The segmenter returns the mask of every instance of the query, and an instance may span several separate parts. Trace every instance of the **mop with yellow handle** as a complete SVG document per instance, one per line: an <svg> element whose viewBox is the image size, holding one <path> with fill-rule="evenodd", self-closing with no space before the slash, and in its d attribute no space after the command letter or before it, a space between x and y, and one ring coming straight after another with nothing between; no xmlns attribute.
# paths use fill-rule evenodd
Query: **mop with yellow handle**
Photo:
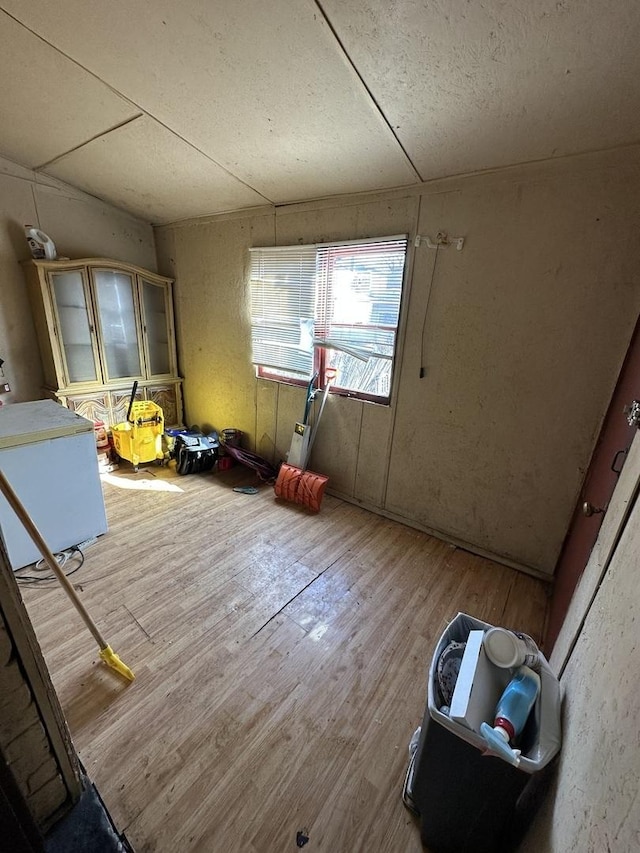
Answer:
<svg viewBox="0 0 640 853"><path fill-rule="evenodd" d="M31 518L2 471L0 471L0 490L18 517L26 531L37 547L46 563L56 576L100 648L100 656L105 663L129 681L134 680L134 675L131 669L123 663L103 637L82 603L71 583L68 579Z"/></svg>

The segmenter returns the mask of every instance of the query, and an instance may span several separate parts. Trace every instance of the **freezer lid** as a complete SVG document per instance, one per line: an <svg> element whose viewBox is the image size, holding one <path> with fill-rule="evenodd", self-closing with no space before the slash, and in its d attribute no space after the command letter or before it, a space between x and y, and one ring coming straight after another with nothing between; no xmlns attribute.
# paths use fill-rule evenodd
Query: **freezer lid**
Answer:
<svg viewBox="0 0 640 853"><path fill-rule="evenodd" d="M95 428L93 422L83 417L52 400L41 400L32 402L8 404L0 407L0 449L91 431Z"/></svg>

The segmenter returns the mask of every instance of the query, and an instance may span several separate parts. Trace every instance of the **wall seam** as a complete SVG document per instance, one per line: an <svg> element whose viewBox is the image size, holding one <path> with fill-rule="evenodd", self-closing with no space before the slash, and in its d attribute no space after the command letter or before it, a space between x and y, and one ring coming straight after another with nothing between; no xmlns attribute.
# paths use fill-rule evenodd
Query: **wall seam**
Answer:
<svg viewBox="0 0 640 853"><path fill-rule="evenodd" d="M357 450L355 463L352 490L354 498L357 493L357 486L360 457L362 431L364 416L364 411L365 403L360 400L360 416L358 434Z"/></svg>
<svg viewBox="0 0 640 853"><path fill-rule="evenodd" d="M406 277L403 287L402 333L401 350L394 366L394 375L395 393L392 387L391 421L385 454L385 467L382 486L382 499L381 503L382 509L386 508L387 502L391 463L391 452L394 442L397 413L400 397L400 378L403 370L406 350L405 346L409 313L409 303L413 288L416 251L414 246L413 241L418 232L420 220L422 201L422 196L418 195L414 222L413 235L410 235L410 244L408 248L410 255L409 267L406 271Z"/></svg>
<svg viewBox="0 0 640 853"><path fill-rule="evenodd" d="M35 213L36 222L35 224L39 230L40 228L40 219L37 201L35 190L35 182L31 182L30 187Z"/></svg>

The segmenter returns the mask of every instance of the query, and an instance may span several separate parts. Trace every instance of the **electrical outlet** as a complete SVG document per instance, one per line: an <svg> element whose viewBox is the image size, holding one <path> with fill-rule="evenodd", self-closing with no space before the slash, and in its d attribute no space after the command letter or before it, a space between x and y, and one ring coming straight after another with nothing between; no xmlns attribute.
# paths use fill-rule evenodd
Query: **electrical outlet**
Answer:
<svg viewBox="0 0 640 853"><path fill-rule="evenodd" d="M7 393L11 391L9 383L5 382L4 383L0 383L0 393Z"/></svg>

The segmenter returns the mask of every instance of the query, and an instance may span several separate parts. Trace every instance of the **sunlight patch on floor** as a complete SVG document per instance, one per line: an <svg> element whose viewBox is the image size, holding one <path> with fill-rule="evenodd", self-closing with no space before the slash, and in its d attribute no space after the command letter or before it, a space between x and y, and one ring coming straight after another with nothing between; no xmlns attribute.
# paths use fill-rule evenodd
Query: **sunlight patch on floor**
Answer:
<svg viewBox="0 0 640 853"><path fill-rule="evenodd" d="M100 479L104 482L122 489L137 490L168 491L181 493L185 490L174 484L165 480L155 479L136 479L134 480L108 473L100 473Z"/></svg>

